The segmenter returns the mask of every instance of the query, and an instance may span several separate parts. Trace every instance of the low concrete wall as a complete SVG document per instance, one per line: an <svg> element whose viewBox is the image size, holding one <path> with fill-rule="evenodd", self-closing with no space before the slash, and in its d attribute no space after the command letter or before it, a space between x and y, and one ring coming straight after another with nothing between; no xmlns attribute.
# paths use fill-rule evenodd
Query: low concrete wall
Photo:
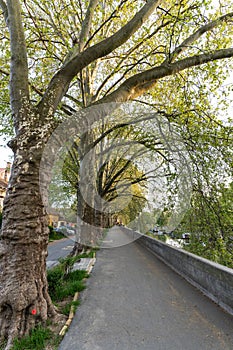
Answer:
<svg viewBox="0 0 233 350"><path fill-rule="evenodd" d="M228 268L178 248L172 247L169 245L151 237L143 235L139 233L126 228L125 231L138 241L142 245L151 251L159 258L201 291L229 313L233 315L233 269Z"/></svg>

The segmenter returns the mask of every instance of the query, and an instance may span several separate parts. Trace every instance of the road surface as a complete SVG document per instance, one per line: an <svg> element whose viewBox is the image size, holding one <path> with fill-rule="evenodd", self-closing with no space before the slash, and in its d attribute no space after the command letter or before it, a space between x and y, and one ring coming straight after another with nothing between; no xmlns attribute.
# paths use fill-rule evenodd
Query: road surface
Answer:
<svg viewBox="0 0 233 350"><path fill-rule="evenodd" d="M233 350L233 317L224 312L220 308L154 256L153 254L135 242L121 246L124 240L128 242L128 237L117 228L113 228L103 243L104 247L119 246L111 249L101 249L97 255L97 261L91 276L88 281L87 288L81 295L82 302L78 308L74 320L60 345L59 350Z"/></svg>
<svg viewBox="0 0 233 350"><path fill-rule="evenodd" d="M48 248L47 267L48 268L50 268L54 266L58 263L58 259L66 257L71 251L74 245L74 240L68 238L64 238L64 239L59 240L49 243Z"/></svg>

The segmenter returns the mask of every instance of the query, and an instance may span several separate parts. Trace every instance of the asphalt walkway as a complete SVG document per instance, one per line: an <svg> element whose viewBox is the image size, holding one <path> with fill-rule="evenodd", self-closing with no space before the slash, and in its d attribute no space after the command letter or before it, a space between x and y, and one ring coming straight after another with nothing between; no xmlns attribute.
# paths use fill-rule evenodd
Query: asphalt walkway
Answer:
<svg viewBox="0 0 233 350"><path fill-rule="evenodd" d="M113 228L102 244L109 249L100 249L97 254L97 261L87 284L87 288L81 295L82 300L73 321L58 350L207 350L233 350L233 317L226 313L158 259L150 252L135 242L129 243L129 237L117 228Z"/></svg>

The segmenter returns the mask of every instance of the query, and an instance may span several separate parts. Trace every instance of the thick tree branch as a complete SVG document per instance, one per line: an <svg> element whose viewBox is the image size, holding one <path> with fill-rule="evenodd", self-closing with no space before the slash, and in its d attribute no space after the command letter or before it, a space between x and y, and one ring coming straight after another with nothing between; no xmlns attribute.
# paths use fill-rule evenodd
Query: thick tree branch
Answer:
<svg viewBox="0 0 233 350"><path fill-rule="evenodd" d="M141 95L145 92L154 87L158 79L164 78L164 77L175 74L185 69L201 65L206 63L225 58L229 58L233 57L233 48L224 49L218 50L212 53L208 53L194 56L186 58L171 64L163 64L133 76L128 79L117 89L113 92L107 96L98 101L98 103L117 102L122 102L130 100L135 98Z"/></svg>
<svg viewBox="0 0 233 350"><path fill-rule="evenodd" d="M185 51L186 49L190 47L190 45L202 36L202 35L218 26L221 23L229 21L233 16L233 12L232 12L218 18L215 20L203 26L196 31L190 36L181 43L172 53L163 63L164 64L159 67L161 67L174 61L174 59L178 57L178 55ZM138 90L137 94L135 94L133 98L139 96L154 86L155 82L150 82L152 83L142 84L141 88L138 88ZM105 102L105 98L107 102L108 100L108 96L111 96L110 101L113 96L114 96L114 92L110 94L102 99L101 98L101 102ZM225 58L224 57L224 56L222 57L218 57L210 59L210 61L217 59ZM123 85L127 82L125 82L115 91L117 91L123 87ZM230 56L226 56L227 57L232 57L232 55ZM129 77L128 81L132 79L130 78ZM130 97L126 99L131 99L131 97ZM189 67L185 67L184 69L188 68ZM128 94L125 94L125 98L126 96ZM160 76L158 79L161 78ZM202 62L205 63L207 62ZM203 63L198 63L201 64ZM199 64L194 64L197 65ZM143 74L145 73L140 73ZM170 73L173 74L175 73Z"/></svg>
<svg viewBox="0 0 233 350"><path fill-rule="evenodd" d="M85 43L88 37L90 32L92 19L93 19L94 11L98 3L98 0L90 0L89 4L84 21L83 21L80 35L79 40L79 50L80 52L84 50L83 49L85 45Z"/></svg>
<svg viewBox="0 0 233 350"><path fill-rule="evenodd" d="M123 63L128 56L129 58L131 54L137 50L147 41L148 41L154 36L163 28L170 24L171 22L172 21L167 21L165 22L164 22L153 31L152 33L145 37L138 43L132 48L129 49L123 56L124 57L119 57L120 59L119 63L117 65L110 74L106 77L97 90L95 96L93 97L93 101L95 101L98 99L101 92L106 83L114 76L114 74L118 73L122 67L122 63ZM111 86L105 94L106 96L112 89L113 91L114 86ZM132 68L138 64L141 60L136 63ZM117 81L119 81L125 77L123 76ZM155 50L153 49L150 51L152 52ZM147 58L148 55L143 56ZM116 83L113 84L116 85Z"/></svg>
<svg viewBox="0 0 233 350"><path fill-rule="evenodd" d="M29 108L29 94L28 73L27 54L24 34L24 30L22 24L21 12L21 8L20 4L18 0L7 0L8 16L7 22L10 34L11 52L11 74L10 81L11 103L13 115L18 115L19 122L15 123L15 126L17 130L21 121L22 121L24 110ZM19 115L20 111L23 115Z"/></svg>
<svg viewBox="0 0 233 350"><path fill-rule="evenodd" d="M84 20L82 23L81 31L78 45L74 47L71 58L70 59L76 55L84 50L85 44L90 35L91 27L92 22L94 14L94 11L98 3L98 0L90 0ZM89 102L89 98L91 97L91 76L90 71L88 67L86 67L86 69L80 72L81 89L82 95L83 106L87 106Z"/></svg>
<svg viewBox="0 0 233 350"><path fill-rule="evenodd" d="M186 39L177 47L175 49L164 62L165 63L169 63L173 62L176 57L187 49L193 43L202 36L202 35L218 26L221 23L226 22L233 17L233 12L232 12L218 18L215 20L203 26L196 31Z"/></svg>
<svg viewBox="0 0 233 350"><path fill-rule="evenodd" d="M97 34L110 22L115 18L113 17L117 17L117 14L118 12L121 8L128 0L122 0L116 9L113 10L113 11L107 19L103 21L99 27L100 28L97 28L91 36L86 43L84 48L88 47L90 43ZM107 36L107 33L106 34Z"/></svg>
<svg viewBox="0 0 233 350"><path fill-rule="evenodd" d="M145 22L154 11L159 4L161 0L149 0L142 8L129 22L110 37L87 49L74 57L64 64L58 72L54 76L51 81L45 94L38 107L44 111L42 112L51 112L56 110L57 106L68 89L71 81L81 70L97 59L107 55L127 41Z"/></svg>
<svg viewBox="0 0 233 350"><path fill-rule="evenodd" d="M65 104L66 103L61 103L60 109L66 114L70 116L74 114L77 111L70 106ZM29 84L30 88L40 96L42 97L43 96L43 92L34 85L29 82ZM5 71L0 68L0 73L2 73L4 75L9 77L10 75L10 73L6 71ZM69 99L72 99L72 97L73 96L68 95L64 95ZM76 99L73 99L78 105L79 100L78 102Z"/></svg>

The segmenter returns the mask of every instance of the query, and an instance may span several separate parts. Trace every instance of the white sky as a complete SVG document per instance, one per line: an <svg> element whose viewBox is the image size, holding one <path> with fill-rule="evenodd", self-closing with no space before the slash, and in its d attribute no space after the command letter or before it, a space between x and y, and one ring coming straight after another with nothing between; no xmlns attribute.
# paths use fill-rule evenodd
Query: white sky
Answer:
<svg viewBox="0 0 233 350"><path fill-rule="evenodd" d="M13 160L9 157L12 157L13 154L9 147L6 146L8 140L4 140L4 138L0 136L0 168L2 168L6 166L6 162L8 161L12 161Z"/></svg>

